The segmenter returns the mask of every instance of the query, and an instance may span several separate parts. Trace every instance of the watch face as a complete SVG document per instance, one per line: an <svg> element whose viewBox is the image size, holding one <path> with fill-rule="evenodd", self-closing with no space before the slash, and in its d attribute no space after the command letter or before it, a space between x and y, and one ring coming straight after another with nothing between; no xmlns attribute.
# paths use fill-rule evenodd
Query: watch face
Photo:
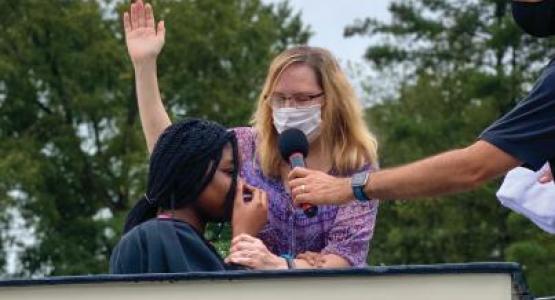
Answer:
<svg viewBox="0 0 555 300"><path fill-rule="evenodd" d="M353 174L352 181L352 185L355 186L360 186L364 185L366 180L367 176L368 173L364 172L362 172L354 175Z"/></svg>

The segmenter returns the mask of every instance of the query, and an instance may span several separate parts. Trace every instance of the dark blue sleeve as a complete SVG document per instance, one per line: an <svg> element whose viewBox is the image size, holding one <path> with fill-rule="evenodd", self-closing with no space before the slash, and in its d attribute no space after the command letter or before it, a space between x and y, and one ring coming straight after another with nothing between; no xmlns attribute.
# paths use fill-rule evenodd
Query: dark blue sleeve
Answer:
<svg viewBox="0 0 555 300"><path fill-rule="evenodd" d="M546 162L555 158L555 65L552 61L544 71L536 83L530 94L511 111L495 122L480 135L480 139L489 142L517 159L523 162L524 166L536 171L542 167Z"/></svg>
<svg viewBox="0 0 555 300"><path fill-rule="evenodd" d="M145 257L141 245L140 236L132 234L134 235L126 235L125 238L120 241L113 250L110 259L110 273L115 274L126 274L143 273L145 272L144 267L145 265L144 261Z"/></svg>

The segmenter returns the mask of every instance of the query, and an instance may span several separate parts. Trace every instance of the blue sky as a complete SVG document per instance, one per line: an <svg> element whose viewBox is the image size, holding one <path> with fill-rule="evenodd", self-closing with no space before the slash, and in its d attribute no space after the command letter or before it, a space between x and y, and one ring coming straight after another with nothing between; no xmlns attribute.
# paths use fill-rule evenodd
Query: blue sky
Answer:
<svg viewBox="0 0 555 300"><path fill-rule="evenodd" d="M329 49L342 63L346 63L347 61L358 62L362 61L363 54L370 42L369 37L359 37L343 38L343 31L346 26L352 24L354 20L369 17L376 18L382 20L390 20L390 15L387 8L391 0L343 0L339 1L325 0L288 0L294 10L301 11L303 20L306 24L310 25L314 35L310 41L310 45L323 47ZM281 0L263 0L263 2L269 3L274 2L281 2Z"/></svg>

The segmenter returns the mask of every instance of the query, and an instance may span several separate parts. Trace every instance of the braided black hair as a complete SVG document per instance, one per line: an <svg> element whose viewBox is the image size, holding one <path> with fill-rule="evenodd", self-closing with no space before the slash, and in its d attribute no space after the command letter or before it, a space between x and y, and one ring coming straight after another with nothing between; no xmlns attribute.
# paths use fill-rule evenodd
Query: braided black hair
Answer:
<svg viewBox="0 0 555 300"><path fill-rule="evenodd" d="M232 183L226 198L226 215L230 215L230 210L232 206L232 200L236 190L238 166L238 157L236 139L233 133L217 123L199 119L188 119L169 126L159 138L151 155L147 189L147 193L137 203L129 213L124 228L124 233L143 222L156 216L159 208L166 209L180 208L195 201L206 187L213 177L221 158L224 146L230 142L233 148L234 173L232 177Z"/></svg>

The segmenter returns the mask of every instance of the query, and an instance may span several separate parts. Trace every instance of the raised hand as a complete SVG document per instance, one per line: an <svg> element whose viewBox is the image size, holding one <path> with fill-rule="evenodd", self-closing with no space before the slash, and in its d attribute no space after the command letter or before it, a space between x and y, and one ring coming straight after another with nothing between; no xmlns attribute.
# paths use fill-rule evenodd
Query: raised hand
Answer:
<svg viewBox="0 0 555 300"><path fill-rule="evenodd" d="M130 12L124 12L123 19L126 41L128 52L134 65L146 62L154 62L163 47L165 39L165 32L164 21L159 21L156 27L153 14L153 10L150 4L144 4L142 0L138 0L130 5Z"/></svg>

